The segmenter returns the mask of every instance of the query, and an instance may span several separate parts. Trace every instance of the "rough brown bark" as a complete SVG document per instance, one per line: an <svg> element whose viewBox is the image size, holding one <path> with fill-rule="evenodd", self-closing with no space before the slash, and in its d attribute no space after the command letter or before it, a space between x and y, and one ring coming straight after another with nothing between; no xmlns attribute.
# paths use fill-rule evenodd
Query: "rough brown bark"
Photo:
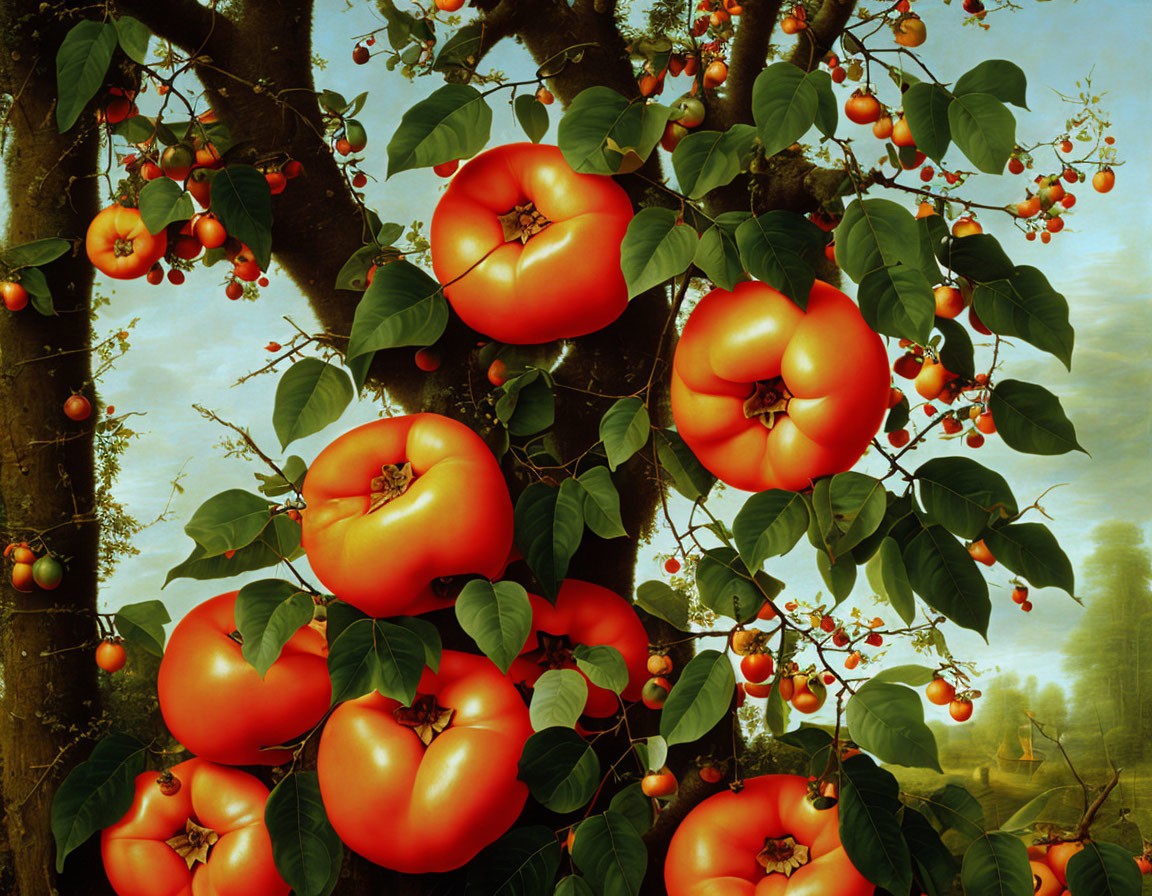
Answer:
<svg viewBox="0 0 1152 896"><path fill-rule="evenodd" d="M81 249L77 257L66 256L45 268L60 316L44 317L29 307L18 313L0 312L0 530L5 544L12 539L33 541L39 531L53 552L68 560L65 581L56 591L20 594L5 579L0 586L0 665L3 677L0 735L5 822L13 888L16 893L93 892L91 868L78 856L61 879L54 872L54 852L49 825L51 796L64 773L85 755L87 738L100 714L94 664L97 530L94 514L92 419L75 424L63 416L62 407L74 389L93 397L89 359L92 269ZM38 0L7 0L0 9L7 47L0 56L1 89L16 96L7 124L6 172L9 201L6 246L50 236L81 237L97 209L95 128L89 115L68 134L58 134L55 121L55 49L72 20L37 20Z"/></svg>

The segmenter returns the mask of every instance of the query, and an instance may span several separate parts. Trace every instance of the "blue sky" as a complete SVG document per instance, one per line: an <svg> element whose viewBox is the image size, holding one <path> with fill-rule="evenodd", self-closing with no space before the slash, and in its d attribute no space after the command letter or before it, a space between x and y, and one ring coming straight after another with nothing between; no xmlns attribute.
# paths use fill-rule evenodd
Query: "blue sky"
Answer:
<svg viewBox="0 0 1152 896"><path fill-rule="evenodd" d="M1006 375L1044 383L1059 395L1092 459L1080 454L1044 459L1014 454L993 437L974 457L1006 474L1023 506L1054 483L1065 483L1042 502L1055 521L1049 523L1077 567L1090 548L1089 533L1098 521L1125 517L1149 528L1152 473L1147 395L1152 394L1152 364L1148 360L1151 270L1145 233L1152 209L1144 185L1152 182L1148 90L1152 49L1152 5L1132 0L1021 0L1022 11L994 16L992 29L959 28L960 4L924 0L914 5L929 27L930 67L943 79L952 80L981 58L1012 58L1028 72L1030 112L1017 110L1019 142L1033 142L1059 131L1070 110L1054 92L1076 93L1075 82L1093 69L1093 83L1110 114L1122 159L1116 190L1104 198L1082 184L1067 228L1047 246L1025 242L1006 219L982 218L1016 263L1039 266L1069 301L1077 342L1071 374L1053 358L1019 345ZM287 342L292 332L283 315L310 331L317 323L299 291L274 265L271 284L256 303L227 301L219 269L197 270L181 288L101 281L97 289L111 299L96 324L98 336L113 332L138 316L130 354L103 378L101 395L121 411L143 412L133 423L142 433L125 456L117 494L140 520L154 519L168 502L171 481L182 469L184 493L173 500L170 519L139 534L140 556L124 560L100 597L104 609L162 596L176 619L194 605L246 579L207 582L179 580L160 593L166 571L186 557L191 545L182 525L202 501L225 488L253 488L252 467L213 448L225 432L190 407L197 401L250 430L267 452L276 452L270 414L277 376L262 376L236 387L237 378L267 362L267 341ZM386 221L428 221L444 183L427 171L405 172L384 183L383 150L403 110L438 86L430 78L412 82L386 72L381 58L362 68L351 64L351 38L380 25L369 3L348 9L342 0L323 0L316 17L315 52L329 62L316 84L352 95L367 86L371 95L362 116L370 137L369 171L382 180L369 183L366 198ZM956 632L949 637L954 652L977 660L983 667L1038 672L1044 680L1062 680L1050 656L1081 609L1055 589L1034 592L1035 612L1026 617L1008 600L1008 573L996 567L990 574L994 609L987 648L978 636ZM803 545L768 570L788 582L788 594L809 599L822 588L811 552ZM289 450L310 461L334 435L378 415L377 408L361 402L330 430L296 443ZM1028 176L978 179L977 197L1000 204L1022 198ZM505 42L489 60L514 78L530 76L533 66L521 48ZM497 100L491 145L522 139L510 111ZM654 556L668 547L661 536L642 552L638 582L662 574ZM841 132L860 136L865 160L873 157L874 138L842 119ZM730 491L719 505L730 517L746 496ZM867 606L869 593L862 574L851 600ZM953 442L918 454L971 452ZM552 140L559 108L552 106Z"/></svg>

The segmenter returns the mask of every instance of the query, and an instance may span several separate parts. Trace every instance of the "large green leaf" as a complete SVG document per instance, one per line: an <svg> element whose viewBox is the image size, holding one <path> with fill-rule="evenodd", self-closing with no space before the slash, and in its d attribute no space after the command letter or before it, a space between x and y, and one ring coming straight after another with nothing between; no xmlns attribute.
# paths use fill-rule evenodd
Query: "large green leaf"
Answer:
<svg viewBox="0 0 1152 896"><path fill-rule="evenodd" d="M736 231L736 240L745 269L754 277L766 283L784 294L802 309L806 307L815 277L815 265L822 259L826 236L825 232L803 216L788 211L774 210L741 223Z"/></svg>
<svg viewBox="0 0 1152 896"><path fill-rule="evenodd" d="M573 728L582 714L587 701L588 685L583 675L574 669L551 669L544 672L533 686L529 714L534 731L540 731L553 727Z"/></svg>
<svg viewBox="0 0 1152 896"><path fill-rule="evenodd" d="M660 141L671 109L659 104L630 100L608 87L597 86L584 89L570 104L558 126L557 143L569 166L578 172L614 176L624 170L633 170L650 155Z"/></svg>
<svg viewBox="0 0 1152 896"><path fill-rule="evenodd" d="M146 26L136 18L129 16L121 16L114 21L119 43L126 55L136 63L143 64L147 63L147 53L151 34Z"/></svg>
<svg viewBox="0 0 1152 896"><path fill-rule="evenodd" d="M270 188L264 175L252 166L231 164L217 170L212 180L211 209L230 235L241 241L250 248L259 267L264 271L270 266L272 213Z"/></svg>
<svg viewBox="0 0 1152 896"><path fill-rule="evenodd" d="M691 266L696 250L698 239L695 229L685 224L678 222L678 213L673 210L649 206L639 211L630 222L621 245L621 264L630 298L656 287L686 271Z"/></svg>
<svg viewBox="0 0 1152 896"><path fill-rule="evenodd" d="M270 838L274 862L282 878L300 896L326 896L335 888L342 862L344 846L329 821L322 799L316 771L296 771L284 777L270 793L264 810L264 822Z"/></svg>
<svg viewBox="0 0 1152 896"><path fill-rule="evenodd" d="M537 732L528 739L519 762L518 778L527 784L533 797L544 806L561 815L583 808L596 792L600 775L600 764L594 749L573 729L565 727L550 727Z"/></svg>
<svg viewBox="0 0 1152 896"><path fill-rule="evenodd" d="M379 350L403 346L430 345L438 339L446 327L449 315L448 308L439 283L413 264L403 260L395 260L378 269L356 309L349 341L347 356L352 358Z"/></svg>
<svg viewBox="0 0 1152 896"><path fill-rule="evenodd" d="M957 80L952 92L958 96L974 93L990 94L1000 100L1027 109L1026 98L1026 75L1020 67L1011 61L999 59L984 60Z"/></svg>
<svg viewBox="0 0 1152 896"><path fill-rule="evenodd" d="M203 503L184 527L185 533L204 549L206 557L240 549L253 542L270 521L272 503L254 494L238 489L230 489L214 496Z"/></svg>
<svg viewBox="0 0 1152 896"><path fill-rule="evenodd" d="M911 625L915 619L915 602L913 592L898 544L893 538L884 538L881 543L877 552L868 562L866 570L869 582L878 594L886 598L907 625Z"/></svg>
<svg viewBox="0 0 1152 896"><path fill-rule="evenodd" d="M924 721L923 706L919 695L910 688L890 682L869 680L847 701L846 718L852 740L863 749L885 762L911 767L929 768L941 772L935 739Z"/></svg>
<svg viewBox="0 0 1152 896"><path fill-rule="evenodd" d="M514 436L533 435L551 427L555 418L555 397L551 387L549 374L537 369L532 369L507 381L502 388L495 406L497 419L507 427L509 433Z"/></svg>
<svg viewBox="0 0 1152 896"><path fill-rule="evenodd" d="M493 113L479 90L468 84L447 84L407 110L387 147L388 164L387 177L406 170L422 167L431 167L455 160L471 158L488 143Z"/></svg>
<svg viewBox="0 0 1152 896"><path fill-rule="evenodd" d="M296 559L302 552L300 546L301 526L284 515L272 517L272 523L264 528L254 542L238 549L231 557L224 553L212 554L198 543L184 561L171 569L166 576L165 585L178 578L205 580L230 577L276 565L286 560Z"/></svg>
<svg viewBox="0 0 1152 896"><path fill-rule="evenodd" d="M423 641L409 628L386 621L364 618L351 622L331 643L328 659L328 667L332 682L332 705L376 691L407 706L414 698L424 669L426 654Z"/></svg>
<svg viewBox="0 0 1152 896"><path fill-rule="evenodd" d="M692 502L707 496L716 481L716 477L703 466L677 432L670 429L656 431L654 438L660 465L671 478L672 484L684 497Z"/></svg>
<svg viewBox="0 0 1152 896"><path fill-rule="evenodd" d="M554 601L571 559L580 543L584 526L583 508L580 489L562 487L558 489L541 482L530 484L518 498L515 508L515 540L533 573L540 583L546 597Z"/></svg>
<svg viewBox="0 0 1152 896"><path fill-rule="evenodd" d="M86 841L92 834L119 821L133 804L136 777L145 770L148 748L132 736L121 734L110 734L97 743L88 759L75 766L59 786L52 800L51 826L56 845L56 871L62 873L66 856Z"/></svg>
<svg viewBox="0 0 1152 896"><path fill-rule="evenodd" d="M1072 856L1066 867L1067 884L1070 892L1078 896L1138 896L1142 891L1142 876L1140 870L1129 851L1114 843L1092 840L1084 843L1084 848Z"/></svg>
<svg viewBox="0 0 1152 896"><path fill-rule="evenodd" d="M909 807L904 807L901 823L901 831L911 854L926 896L949 896L958 869L953 855L924 815Z"/></svg>
<svg viewBox="0 0 1152 896"><path fill-rule="evenodd" d="M648 850L637 831L627 818L611 810L602 814L593 816L581 822L577 830L572 857L574 863L596 887L597 892L605 896L639 896L647 867Z"/></svg>
<svg viewBox="0 0 1152 896"><path fill-rule="evenodd" d="M514 104L514 109L517 119L525 133L533 143L539 143L548 130L549 119L547 109L533 94L529 93L517 97Z"/></svg>
<svg viewBox="0 0 1152 896"><path fill-rule="evenodd" d="M485 579L474 579L465 585L456 601L455 612L462 629L471 637L485 654L506 674L513 661L523 649L532 630L532 609L525 588L513 582L505 581L493 583Z"/></svg>
<svg viewBox="0 0 1152 896"><path fill-rule="evenodd" d="M816 529L821 541L820 547L828 553L830 558L839 558L877 530L884 518L887 507L887 493L881 481L865 474L848 471L817 482L812 494L811 503Z"/></svg>
<svg viewBox="0 0 1152 896"><path fill-rule="evenodd" d="M1035 384L1010 379L997 382L990 397L989 406L998 433L1008 446L1020 452L1042 455L1058 455L1074 450L1084 451L1077 441L1074 427L1065 414L1058 398L1046 389Z"/></svg>
<svg viewBox="0 0 1152 896"><path fill-rule="evenodd" d="M467 876L463 896L549 896L561 862L561 849L554 832L550 828L539 826L514 828L487 847L467 865ZM439 890L442 894L451 891Z"/></svg>
<svg viewBox="0 0 1152 896"><path fill-rule="evenodd" d="M583 492L583 511L584 521L588 529L601 538L614 538L628 535L622 523L620 504L620 496L606 466L598 465L588 469L576 479Z"/></svg>
<svg viewBox="0 0 1152 896"><path fill-rule="evenodd" d="M101 88L118 42L116 27L111 21L100 22L84 19L71 28L60 45L56 59L57 89L56 119L61 134L71 129L87 104Z"/></svg>
<svg viewBox="0 0 1152 896"><path fill-rule="evenodd" d="M1058 587L1074 597L1074 572L1071 562L1049 529L1042 523L1017 523L992 528L983 535L985 543L996 559L1011 571L1025 578L1035 587Z"/></svg>
<svg viewBox="0 0 1152 896"><path fill-rule="evenodd" d="M1015 516L1018 512L1017 502L1007 481L998 473L966 457L941 457L927 461L916 470L915 477L919 485L921 500L928 515L954 534L969 539L976 539L989 524Z"/></svg>
<svg viewBox="0 0 1152 896"><path fill-rule="evenodd" d="M890 773L869 763L848 762L843 765L838 807L840 840L854 867L871 883L893 893L905 893L910 890L912 881L911 857L897 818L899 785Z"/></svg>
<svg viewBox="0 0 1152 896"><path fill-rule="evenodd" d="M975 631L986 637L991 608L987 584L967 550L942 526L933 525L923 529L903 547L902 554L909 580L914 590L932 607L942 613L958 625Z"/></svg>
<svg viewBox="0 0 1152 896"><path fill-rule="evenodd" d="M719 224L714 224L702 233L696 248L694 263L717 287L730 290L738 283L748 279L740 253L735 234Z"/></svg>
<svg viewBox="0 0 1152 896"><path fill-rule="evenodd" d="M339 418L352 400L354 393L351 379L342 369L317 358L304 358L292 365L282 376L277 386L273 414L273 427L283 449L296 440L320 431Z"/></svg>
<svg viewBox="0 0 1152 896"><path fill-rule="evenodd" d="M992 174L1001 174L1016 145L1016 122L1014 116L1001 101L991 94L983 93L972 93L954 97L948 108L948 117L953 139L964 154L981 171Z"/></svg>
<svg viewBox="0 0 1152 896"><path fill-rule="evenodd" d="M936 276L935 263L931 262L925 234L923 244L921 232L913 215L901 205L886 199L863 199L850 204L835 231L837 263L852 280L859 283L872 271L897 265L918 269L928 278Z"/></svg>
<svg viewBox="0 0 1152 896"><path fill-rule="evenodd" d="M725 714L730 706L735 687L735 678L731 662L725 654L715 650L703 650L691 659L674 685L661 712L660 733L670 746L696 741L714 727Z"/></svg>
<svg viewBox="0 0 1152 896"><path fill-rule="evenodd" d="M752 101L752 112L766 156L771 156L799 140L815 123L819 110L820 100L816 81L807 77L805 70L788 62L778 62L767 67L757 76L753 86Z"/></svg>
<svg viewBox="0 0 1152 896"><path fill-rule="evenodd" d="M939 349L939 359L948 371L965 380L970 380L974 375L974 349L971 338L966 328L958 321L944 318L936 318L935 327L942 335L944 340Z"/></svg>
<svg viewBox="0 0 1152 896"><path fill-rule="evenodd" d="M745 503L733 521L732 528L735 543L745 564L752 569L758 569L768 558L787 554L808 529L809 514L807 505L799 493L775 489L752 495Z"/></svg>
<svg viewBox="0 0 1152 896"><path fill-rule="evenodd" d="M273 579L266 579L246 584L240 590L235 602L234 623L242 639L242 654L247 662L254 667L262 678L279 658L283 648L294 635L313 618L315 607L312 597L290 582Z"/></svg>
<svg viewBox="0 0 1152 896"><path fill-rule="evenodd" d="M160 600L149 600L121 606L117 611L114 618L116 631L132 646L140 648L156 656L163 656L165 639L164 625L172 621L165 605Z"/></svg>
<svg viewBox="0 0 1152 896"><path fill-rule="evenodd" d="M669 623L679 630L685 632L689 630L689 604L687 596L683 593L658 580L641 583L637 588L635 603L637 607Z"/></svg>
<svg viewBox="0 0 1152 896"><path fill-rule="evenodd" d="M714 189L727 185L747 166L756 134L755 128L745 124L736 124L726 131L695 131L688 134L680 141L672 155L672 163L680 189L692 199L699 199Z"/></svg>
<svg viewBox="0 0 1152 896"><path fill-rule="evenodd" d="M599 436L604 445L610 470L614 471L647 443L651 426L648 412L642 400L635 397L619 399L604 415L599 424Z"/></svg>
<svg viewBox="0 0 1152 896"><path fill-rule="evenodd" d="M948 108L953 97L943 86L926 82L920 82L910 87L904 94L902 99L904 115L917 149L923 152L934 161L941 162L951 142Z"/></svg>
<svg viewBox="0 0 1152 896"><path fill-rule="evenodd" d="M995 333L1005 336L1018 336L1038 348L1054 355L1070 370L1075 333L1069 322L1069 308L1065 297L1053 289L1042 272L1031 266L1018 266L1008 278L977 284L973 297L973 306L981 321Z"/></svg>
<svg viewBox="0 0 1152 896"><path fill-rule="evenodd" d="M908 339L922 346L928 342L935 315L935 305L932 287L920 269L901 265L876 269L867 274L860 282L857 296L861 314L870 327L880 334Z"/></svg>
<svg viewBox="0 0 1152 896"><path fill-rule="evenodd" d="M783 583L760 571L756 572L754 581L752 572L733 549L725 546L706 550L696 563L696 583L701 603L718 614L739 622L748 622L755 618L765 601L765 593L773 599L783 588Z"/></svg>
<svg viewBox="0 0 1152 896"><path fill-rule="evenodd" d="M1034 881L1025 845L1021 840L1009 834L994 832L980 835L966 850L962 863L961 880L965 893L987 896L1031 896L1035 892Z"/></svg>
<svg viewBox="0 0 1152 896"><path fill-rule="evenodd" d="M14 268L45 265L71 251L72 243L68 240L56 237L50 237L12 246L3 250L0 254L6 266Z"/></svg>

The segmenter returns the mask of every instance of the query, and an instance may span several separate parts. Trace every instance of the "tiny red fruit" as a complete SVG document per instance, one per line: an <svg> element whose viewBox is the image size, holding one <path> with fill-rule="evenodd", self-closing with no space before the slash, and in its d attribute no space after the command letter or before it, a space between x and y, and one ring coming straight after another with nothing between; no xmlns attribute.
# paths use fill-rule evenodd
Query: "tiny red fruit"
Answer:
<svg viewBox="0 0 1152 896"><path fill-rule="evenodd" d="M767 680L772 674L774 670L774 663L770 654L748 654L741 659L741 672L746 681L758 684Z"/></svg>
<svg viewBox="0 0 1152 896"><path fill-rule="evenodd" d="M957 698L950 702L949 707L949 712L952 718L958 722L964 722L971 718L973 711L973 704L971 700L964 698Z"/></svg>
<svg viewBox="0 0 1152 896"><path fill-rule="evenodd" d="M425 347L418 350L415 354L415 364L421 371L430 372L437 370L441 364L441 358L438 352L429 347Z"/></svg>
<svg viewBox="0 0 1152 896"><path fill-rule="evenodd" d="M362 65L368 62L370 58L370 52L366 46L362 45L358 45L353 49L352 58L355 64Z"/></svg>
<svg viewBox="0 0 1152 896"><path fill-rule="evenodd" d="M433 169L434 173L443 178L449 177L453 175L459 166L459 160L457 159L434 166Z"/></svg>
<svg viewBox="0 0 1152 896"><path fill-rule="evenodd" d="M228 298L232 300L236 300L242 297L243 293L243 286L234 279L227 284L225 292Z"/></svg>
<svg viewBox="0 0 1152 896"><path fill-rule="evenodd" d="M498 387L502 386L508 380L506 363L499 359L495 359L490 365L487 372L487 376L489 381L493 386Z"/></svg>
<svg viewBox="0 0 1152 896"><path fill-rule="evenodd" d="M674 556L665 561L664 567L665 571L670 574L676 574L681 568L681 564Z"/></svg>
<svg viewBox="0 0 1152 896"><path fill-rule="evenodd" d="M107 639L97 647L95 657L97 665L102 669L110 673L114 673L120 670L126 663L126 651L122 644L112 639Z"/></svg>
<svg viewBox="0 0 1152 896"><path fill-rule="evenodd" d="M29 302L29 294L19 282L6 281L0 284L0 295L7 310L15 312L23 309Z"/></svg>
<svg viewBox="0 0 1152 896"><path fill-rule="evenodd" d="M78 394L74 394L65 401L64 408L64 414L70 419L74 421L82 421L88 418L91 413L91 405L87 398Z"/></svg>

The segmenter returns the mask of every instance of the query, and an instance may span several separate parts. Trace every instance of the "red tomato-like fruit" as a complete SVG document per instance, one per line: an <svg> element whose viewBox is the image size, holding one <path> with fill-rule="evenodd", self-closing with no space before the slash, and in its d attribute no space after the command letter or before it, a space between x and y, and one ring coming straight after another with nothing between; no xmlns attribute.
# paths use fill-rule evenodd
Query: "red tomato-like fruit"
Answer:
<svg viewBox="0 0 1152 896"><path fill-rule="evenodd" d="M418 350L415 354L415 364L421 371L430 372L437 370L441 365L442 361L440 354L436 350L426 347Z"/></svg>
<svg viewBox="0 0 1152 896"><path fill-rule="evenodd" d="M511 344L534 344L583 335L610 325L627 306L627 289L620 266L620 244L634 213L626 192L609 177L573 172L556 147L523 143L499 147L480 154L461 168L436 207L431 226L432 260L436 277L446 285L445 295L466 324L488 337Z"/></svg>
<svg viewBox="0 0 1152 896"><path fill-rule="evenodd" d="M729 291L717 288L705 296L694 308L676 348L671 386L672 412L679 432L700 461L723 481L741 490L804 489L814 477L846 471L861 457L883 420L890 389L887 357L880 337L867 326L851 299L822 281L814 283L805 312L767 284L748 280Z"/></svg>
<svg viewBox="0 0 1152 896"><path fill-rule="evenodd" d="M34 590L33 563L16 562L13 567L11 575L11 583L13 588L22 593L30 593Z"/></svg>
<svg viewBox="0 0 1152 896"><path fill-rule="evenodd" d="M109 639L101 642L95 653L95 660L98 667L110 673L114 673L120 670L126 664L126 651L123 645L117 640Z"/></svg>
<svg viewBox="0 0 1152 896"><path fill-rule="evenodd" d="M719 783L724 778L725 770L723 767L715 765L705 765L700 768L698 773L701 779L707 783L712 784Z"/></svg>
<svg viewBox="0 0 1152 896"><path fill-rule="evenodd" d="M974 560L988 566L994 565L996 561L994 557L982 539L968 545L968 551Z"/></svg>
<svg viewBox="0 0 1152 896"><path fill-rule="evenodd" d="M750 654L743 657L740 665L742 674L746 681L757 684L762 683L772 676L774 669L774 664L772 656L768 654Z"/></svg>
<svg viewBox="0 0 1152 896"><path fill-rule="evenodd" d="M29 294L21 284L11 281L0 282L0 295L7 310L15 312L21 310L29 304Z"/></svg>
<svg viewBox="0 0 1152 896"><path fill-rule="evenodd" d="M1062 886L1067 884L1066 870L1068 863L1073 856L1084 848L1084 843L1080 841L1070 841L1053 844L1048 848L1046 859L1047 863Z"/></svg>
<svg viewBox="0 0 1152 896"><path fill-rule="evenodd" d="M243 295L244 289L242 285L234 279L227 284L225 291L226 296L232 300L238 300Z"/></svg>
<svg viewBox="0 0 1152 896"><path fill-rule="evenodd" d="M436 414L424 413L374 421L345 433L324 449L311 465L301 491L308 508L303 517L302 543L314 573L331 592L372 616L417 614L452 605L452 600L437 594L437 579L465 574L500 575L512 544L512 506L500 467L484 441L464 424Z"/></svg>
<svg viewBox="0 0 1152 896"><path fill-rule="evenodd" d="M1109 168L1104 168L1093 175L1092 181L1092 185L1095 190L1100 193L1106 193L1113 189L1115 182L1115 174L1113 170Z"/></svg>
<svg viewBox="0 0 1152 896"><path fill-rule="evenodd" d="M877 122L882 114L883 108L877 99L869 93L858 93L849 98L845 105L845 115L856 124L869 124Z"/></svg>
<svg viewBox="0 0 1152 896"><path fill-rule="evenodd" d="M224 227L215 217L205 216L196 221L194 228L195 236L204 247L209 249L221 247L227 238L227 234Z"/></svg>
<svg viewBox="0 0 1152 896"><path fill-rule="evenodd" d="M525 803L529 789L517 779L519 758L532 729L526 706L515 688L486 657L445 650L437 674L425 669L413 706L408 709L376 692L340 705L326 723L319 746L317 769L322 797L333 827L348 847L377 864L405 873L442 872L462 866L511 827Z"/></svg>
<svg viewBox="0 0 1152 896"><path fill-rule="evenodd" d="M952 700L949 704L949 714L955 721L962 722L966 721L971 718L973 711L973 704L971 700L960 698Z"/></svg>
<svg viewBox="0 0 1152 896"><path fill-rule="evenodd" d="M816 713L823 705L827 697L826 687L820 679L815 677L810 678L805 675L798 675L793 678L794 691L790 701L796 710L805 714Z"/></svg>
<svg viewBox="0 0 1152 896"><path fill-rule="evenodd" d="M241 645L229 635L236 631L235 610L238 591L215 597L197 606L183 618L172 633L159 669L157 686L160 707L167 727L178 741L199 757L229 765L277 765L291 760L291 750L267 750L262 748L286 743L303 734L322 719L330 704L331 687L327 666L327 645L324 635L309 625L302 626L285 645L278 659L263 676L243 657Z"/></svg>
<svg viewBox="0 0 1152 896"><path fill-rule="evenodd" d="M643 625L629 603L612 591L594 584L569 578L562 583L555 605L536 595L529 595L533 612L532 629L523 652L513 662L509 672L510 681L531 686L549 669L577 669L572 653L576 645L605 645L615 647L624 658L629 674L629 683L622 695L625 700L638 700L648 676L648 637ZM615 692L599 687L589 682L584 714L599 718L611 716L620 708Z"/></svg>
<svg viewBox="0 0 1152 896"><path fill-rule="evenodd" d="M459 160L455 159L448 162L433 166L434 173L440 177L445 178L452 176L459 167Z"/></svg>
<svg viewBox="0 0 1152 896"><path fill-rule="evenodd" d="M926 695L929 701L935 705L943 705L950 704L955 697L955 687L945 680L941 678L934 678L926 688Z"/></svg>
<svg viewBox="0 0 1152 896"><path fill-rule="evenodd" d="M195 758L174 766L169 772L180 786L172 793L164 793L154 771L137 775L133 805L118 823L102 831L101 850L105 871L118 896L287 896L289 888L275 868L270 838L263 819L269 791L258 779L244 772ZM165 841L197 829L209 831L218 838L207 848L206 861L188 864L182 855Z"/></svg>
<svg viewBox="0 0 1152 896"><path fill-rule="evenodd" d="M666 768L658 772L650 772L642 778L641 789L644 794L651 798L662 798L674 794L679 787L675 776Z"/></svg>
<svg viewBox="0 0 1152 896"><path fill-rule="evenodd" d="M957 318L965 306L963 297L959 289L947 286L941 286L934 289L935 307L935 316L951 319Z"/></svg>
<svg viewBox="0 0 1152 896"><path fill-rule="evenodd" d="M808 778L790 775L766 775L748 779L740 792L723 791L703 801L683 819L672 838L665 865L665 883L668 896L753 896L871 896L874 888L853 866L841 844L838 831L838 807L817 811L807 796Z"/></svg>
<svg viewBox="0 0 1152 896"><path fill-rule="evenodd" d="M670 574L675 574L679 572L681 568L681 563L675 558L673 557L666 560L664 567L665 571Z"/></svg>
<svg viewBox="0 0 1152 896"><path fill-rule="evenodd" d="M165 229L156 235L150 234L144 225L138 210L112 205L97 214L89 226L86 237L86 252L91 263L104 274L115 279L133 279L144 275L163 256L167 246L167 235Z"/></svg>
<svg viewBox="0 0 1152 896"><path fill-rule="evenodd" d="M71 420L79 422L88 418L91 414L92 409L89 400L81 395L74 394L67 399L64 404L63 409L64 415Z"/></svg>

